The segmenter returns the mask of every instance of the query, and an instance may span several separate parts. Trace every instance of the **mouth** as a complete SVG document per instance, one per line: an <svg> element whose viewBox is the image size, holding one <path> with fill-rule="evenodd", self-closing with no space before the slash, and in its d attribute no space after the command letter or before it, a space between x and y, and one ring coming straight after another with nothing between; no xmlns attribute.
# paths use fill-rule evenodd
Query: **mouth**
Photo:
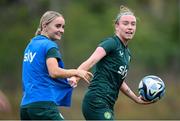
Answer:
<svg viewBox="0 0 180 121"><path fill-rule="evenodd" d="M133 35L133 32L129 31L130 32L124 32L128 35Z"/></svg>
<svg viewBox="0 0 180 121"><path fill-rule="evenodd" d="M62 35L61 33L56 33L55 35L59 37L63 36Z"/></svg>
<svg viewBox="0 0 180 121"><path fill-rule="evenodd" d="M61 33L60 32L56 32L57 37L58 36L61 36Z"/></svg>

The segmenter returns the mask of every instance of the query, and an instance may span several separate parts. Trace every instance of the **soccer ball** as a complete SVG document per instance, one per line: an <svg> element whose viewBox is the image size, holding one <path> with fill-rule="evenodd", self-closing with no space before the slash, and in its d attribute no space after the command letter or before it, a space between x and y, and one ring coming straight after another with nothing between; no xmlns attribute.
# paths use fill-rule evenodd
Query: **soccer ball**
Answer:
<svg viewBox="0 0 180 121"><path fill-rule="evenodd" d="M147 76L146 76L140 81L138 89L139 93L143 98L144 100L149 101L156 101L160 99L164 96L165 92L165 85L162 79L157 76L151 75Z"/></svg>

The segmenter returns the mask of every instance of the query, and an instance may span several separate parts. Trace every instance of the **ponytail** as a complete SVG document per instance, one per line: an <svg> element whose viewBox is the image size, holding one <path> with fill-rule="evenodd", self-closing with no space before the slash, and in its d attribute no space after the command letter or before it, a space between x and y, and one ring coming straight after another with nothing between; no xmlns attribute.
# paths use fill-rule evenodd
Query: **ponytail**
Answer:
<svg viewBox="0 0 180 121"><path fill-rule="evenodd" d="M51 22L56 18L62 16L60 13L53 11L48 11L44 13L41 18L40 21L39 25L35 33L35 35L40 35L43 29L42 26L43 23L47 23L47 24Z"/></svg>

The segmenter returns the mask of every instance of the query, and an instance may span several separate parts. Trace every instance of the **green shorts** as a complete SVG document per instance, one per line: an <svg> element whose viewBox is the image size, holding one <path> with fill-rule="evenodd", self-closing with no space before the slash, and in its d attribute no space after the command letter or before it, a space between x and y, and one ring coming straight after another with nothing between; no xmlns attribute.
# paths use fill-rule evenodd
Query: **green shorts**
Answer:
<svg viewBox="0 0 180 121"><path fill-rule="evenodd" d="M88 120L114 120L114 113L112 109L110 108L109 107L106 102L102 99L98 97L92 96L92 97L88 95L85 95L82 105L82 112L83 114L85 119Z"/></svg>
<svg viewBox="0 0 180 121"><path fill-rule="evenodd" d="M22 106L20 108L20 116L21 120L64 120L63 116L60 113L57 106L54 102L48 101L43 101L39 102L36 102Z"/></svg>

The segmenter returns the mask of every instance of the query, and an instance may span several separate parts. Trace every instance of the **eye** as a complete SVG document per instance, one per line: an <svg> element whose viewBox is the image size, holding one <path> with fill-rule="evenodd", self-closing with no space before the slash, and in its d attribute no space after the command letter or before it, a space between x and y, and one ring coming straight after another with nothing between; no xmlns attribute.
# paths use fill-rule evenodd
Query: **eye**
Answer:
<svg viewBox="0 0 180 121"><path fill-rule="evenodd" d="M62 28L60 27L64 28L66 26L61 24L56 24L57 29L58 28Z"/></svg>
<svg viewBox="0 0 180 121"><path fill-rule="evenodd" d="M132 22L131 25L134 26L136 25L136 22Z"/></svg>
<svg viewBox="0 0 180 121"><path fill-rule="evenodd" d="M122 24L124 25L128 25L130 23L127 21L123 21Z"/></svg>

